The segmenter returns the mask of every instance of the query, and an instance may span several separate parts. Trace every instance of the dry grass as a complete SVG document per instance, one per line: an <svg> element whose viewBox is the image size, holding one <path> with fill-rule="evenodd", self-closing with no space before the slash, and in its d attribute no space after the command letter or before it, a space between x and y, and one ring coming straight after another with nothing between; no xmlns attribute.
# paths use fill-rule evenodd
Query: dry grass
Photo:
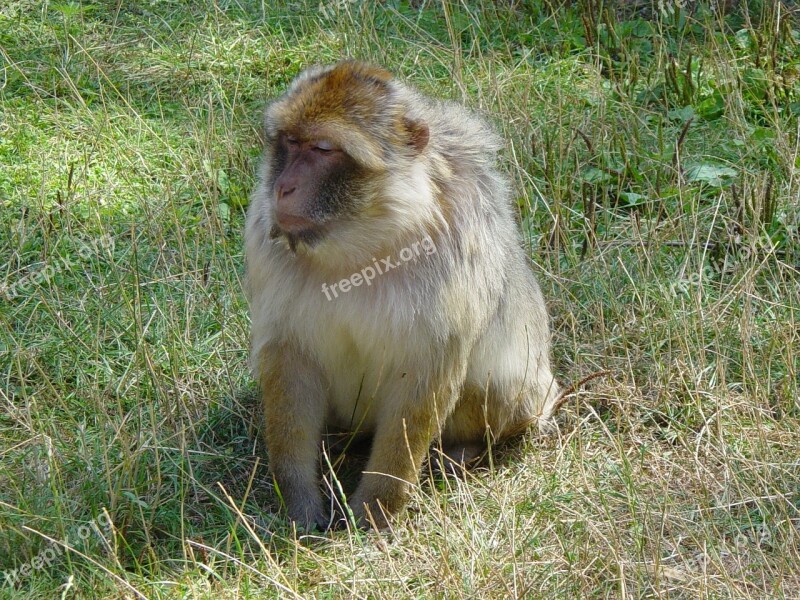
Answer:
<svg viewBox="0 0 800 600"><path fill-rule="evenodd" d="M800 275L798 147L800 32L790 4L743 2L724 17L695 2L692 12L608 13L589 0L558 8L545 3L423 3L418 10L397 2L290 3L188 3L160 0L147 3L6 3L0 9L0 550L0 598L521 597L800 598ZM241 290L243 213L259 148L259 109L304 66L346 55L378 60L433 95L456 98L490 114L509 143L502 162L516 182L523 228L554 317L557 373L566 384L608 370L568 398L557 439L527 434L461 480L424 477L404 517L388 535L343 532L297 539L280 513L259 439L258 401L246 367L247 319Z"/></svg>

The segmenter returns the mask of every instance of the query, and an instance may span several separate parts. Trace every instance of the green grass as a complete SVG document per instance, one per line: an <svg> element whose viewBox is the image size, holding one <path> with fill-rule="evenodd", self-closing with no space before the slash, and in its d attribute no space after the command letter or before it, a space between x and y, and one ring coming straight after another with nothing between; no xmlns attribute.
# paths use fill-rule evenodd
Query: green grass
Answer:
<svg viewBox="0 0 800 600"><path fill-rule="evenodd" d="M660 12L653 2L619 2L616 11L599 1L494 3L314 2L11 2L0 9L0 574L18 570L18 582L0 581L0 598L523 597L800 598L800 138L800 31L795 4L744 0L723 16L702 3ZM498 449L491 464L458 481L425 478L392 535L338 532L298 541L279 512L261 441L257 393L246 366L248 320L241 288L243 217L259 151L261 108L305 66L345 56L376 60L432 95L457 99L489 115L508 142L501 165L513 177L525 235L553 314L557 375L565 383L608 369L570 398L557 439L541 440L531 433L517 444Z"/></svg>

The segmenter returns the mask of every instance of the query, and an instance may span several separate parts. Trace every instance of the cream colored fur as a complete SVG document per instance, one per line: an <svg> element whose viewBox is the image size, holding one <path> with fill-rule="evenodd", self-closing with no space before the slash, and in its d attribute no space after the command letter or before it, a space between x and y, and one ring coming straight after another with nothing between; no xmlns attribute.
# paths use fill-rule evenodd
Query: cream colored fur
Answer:
<svg viewBox="0 0 800 600"><path fill-rule="evenodd" d="M393 101L430 128L430 140L420 155L386 157L387 169L375 176L369 201L358 218L341 220L313 250L301 244L293 254L283 238L269 239L274 220L274 193L263 184L270 179L271 148L266 149L258 188L253 195L246 226L247 287L252 323L251 363L257 380L274 382L299 362L314 382L296 394L319 397L294 397L284 389L282 403L313 416L291 416L289 425L270 412L273 390L264 388L268 429L307 427L317 434L324 422L344 428L373 431L435 421L415 445L406 466L394 473L391 461L403 448L379 448L376 439L370 467L411 481L420 465L420 453L438 436L446 446L460 447L502 438L525 422L539 420L540 429L548 428L558 389L550 368L550 337L546 307L517 232L507 181L494 166L499 140L484 121L455 104L430 101L392 79ZM329 300L323 289L388 256L398 263L401 250L427 237L434 241L436 252L420 256ZM353 498L374 512L376 500L396 511L394 494L404 494L367 477ZM299 467L283 466L308 494L309 478L316 478L316 465L308 465L310 451L306 449ZM316 500L288 507L294 519L319 522L321 503ZM267 432L270 453L288 452L276 434ZM280 100L268 110L267 126L279 127ZM308 74L299 78L286 95L301 92ZM382 432L383 437L403 440L396 432ZM302 358L281 360L280 353ZM315 68L313 75L325 74L325 68Z"/></svg>

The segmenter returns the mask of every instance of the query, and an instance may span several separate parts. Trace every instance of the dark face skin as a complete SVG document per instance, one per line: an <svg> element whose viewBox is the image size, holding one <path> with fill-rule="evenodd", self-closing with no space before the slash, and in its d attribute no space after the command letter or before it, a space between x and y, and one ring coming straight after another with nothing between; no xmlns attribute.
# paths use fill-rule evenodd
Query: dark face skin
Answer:
<svg viewBox="0 0 800 600"><path fill-rule="evenodd" d="M271 233L273 238L284 234L293 250L300 241L312 247L325 236L327 225L336 218L353 214L355 207L354 199L358 197L358 181L362 180L359 165L342 149L330 140L323 138L304 139L282 131L277 137L272 166L273 179L272 186L275 203L275 224Z"/></svg>

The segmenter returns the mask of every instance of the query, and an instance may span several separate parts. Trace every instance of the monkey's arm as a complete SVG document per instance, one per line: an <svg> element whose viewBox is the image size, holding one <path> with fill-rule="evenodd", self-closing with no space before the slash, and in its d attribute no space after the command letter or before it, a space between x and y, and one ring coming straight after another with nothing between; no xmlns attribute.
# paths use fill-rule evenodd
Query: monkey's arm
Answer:
<svg viewBox="0 0 800 600"><path fill-rule="evenodd" d="M452 350L446 365L431 369L426 373L410 372L401 379L384 400L374 436L369 460L360 483L349 503L357 522L362 525L373 524L379 529L386 528L390 516L396 513L405 505L412 486L416 483L421 466L430 445L438 436L455 405L465 374L458 351Z"/></svg>
<svg viewBox="0 0 800 600"><path fill-rule="evenodd" d="M318 446L325 418L325 384L319 368L294 347L288 344L274 344L265 347L260 363L260 376L266 425L265 437L273 476L291 519L308 531L315 526L325 528L327 518L318 484Z"/></svg>

